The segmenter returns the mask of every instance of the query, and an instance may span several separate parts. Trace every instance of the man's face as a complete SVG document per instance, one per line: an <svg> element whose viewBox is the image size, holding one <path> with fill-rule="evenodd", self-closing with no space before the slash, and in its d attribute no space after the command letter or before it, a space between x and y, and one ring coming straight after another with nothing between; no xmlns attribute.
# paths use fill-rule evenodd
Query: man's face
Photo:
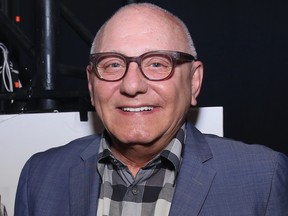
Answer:
<svg viewBox="0 0 288 216"><path fill-rule="evenodd" d="M199 94L192 91L192 78L196 67L195 63L187 63L176 66L174 74L170 79L162 81L149 81L142 75L136 62L132 62L125 77L121 81L111 82L100 80L92 73L88 73L89 86L92 102L96 109L98 114L104 125L115 141L127 144L152 145L166 146L181 126L191 103L196 104L195 97ZM118 52L128 56L138 56L146 52L156 50L171 50L187 52L186 44L183 39L170 24L161 23L157 18L147 20L147 16L136 12L126 16L126 18L120 16L109 23L106 27L97 48L96 52Z"/></svg>

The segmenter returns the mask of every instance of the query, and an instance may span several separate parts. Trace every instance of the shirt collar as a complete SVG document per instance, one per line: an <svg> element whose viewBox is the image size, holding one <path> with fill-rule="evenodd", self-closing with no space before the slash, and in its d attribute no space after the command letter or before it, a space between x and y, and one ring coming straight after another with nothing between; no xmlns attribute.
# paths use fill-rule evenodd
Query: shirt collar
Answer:
<svg viewBox="0 0 288 216"><path fill-rule="evenodd" d="M160 154L163 158L165 158L172 163L175 170L176 175L179 171L182 159L182 150L184 147L185 140L186 136L186 128L184 123L181 128L179 130L176 135L167 146Z"/></svg>
<svg viewBox="0 0 288 216"><path fill-rule="evenodd" d="M172 163L175 170L175 174L177 175L179 171L182 159L182 149L183 149L186 137L186 128L184 123L181 128L179 130L176 135L170 142L162 152L156 157L158 158L159 156L166 159ZM98 163L103 162L110 158L114 158L113 154L110 148L109 141L109 137L108 132L104 131L101 138L99 152L99 158Z"/></svg>

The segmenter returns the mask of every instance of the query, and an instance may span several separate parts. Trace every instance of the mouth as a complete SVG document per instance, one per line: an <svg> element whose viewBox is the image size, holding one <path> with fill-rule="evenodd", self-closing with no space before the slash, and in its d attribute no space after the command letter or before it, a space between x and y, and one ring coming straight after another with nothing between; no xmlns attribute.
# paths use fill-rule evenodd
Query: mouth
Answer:
<svg viewBox="0 0 288 216"><path fill-rule="evenodd" d="M150 106L146 106L142 107L136 107L138 108L130 107L126 107L120 108L125 112L141 112L148 111L152 111L154 108Z"/></svg>

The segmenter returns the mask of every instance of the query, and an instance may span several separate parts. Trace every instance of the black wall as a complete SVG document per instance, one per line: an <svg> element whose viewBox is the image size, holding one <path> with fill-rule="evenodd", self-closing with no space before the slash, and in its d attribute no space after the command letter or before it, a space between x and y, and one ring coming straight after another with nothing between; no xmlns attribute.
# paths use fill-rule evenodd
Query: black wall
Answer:
<svg viewBox="0 0 288 216"><path fill-rule="evenodd" d="M189 0L155 0L149 1L165 8L179 16L188 25L198 51L199 58L203 61L205 68L205 78L202 91L199 98L199 106L212 106L219 105L224 107L224 128L225 136L235 139L242 140L248 143L259 143L288 154L288 137L287 133L288 107L288 41L288 27L287 23L288 17L288 0L282 0L203 0L199 1ZM67 6L75 16L94 35L103 22L108 18L122 5L124 1L116 0L95 1L95 0L80 1L62 0L61 2ZM88 60L89 47L73 30L64 20L59 21L59 62L79 66L84 70ZM33 0L26 0L21 2L19 8L22 19L20 27L31 40L35 42L35 19L33 5ZM61 88L81 88L86 89L86 80L82 78L62 76L59 81Z"/></svg>

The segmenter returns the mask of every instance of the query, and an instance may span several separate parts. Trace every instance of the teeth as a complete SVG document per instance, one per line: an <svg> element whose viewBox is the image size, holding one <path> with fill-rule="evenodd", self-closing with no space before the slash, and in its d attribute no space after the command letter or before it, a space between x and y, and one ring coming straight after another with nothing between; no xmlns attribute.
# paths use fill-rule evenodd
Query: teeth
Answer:
<svg viewBox="0 0 288 216"><path fill-rule="evenodd" d="M151 107L145 106L147 107L132 108L127 108L129 107L122 108L123 111L128 112L138 112L145 111L149 111L153 110L153 107Z"/></svg>

